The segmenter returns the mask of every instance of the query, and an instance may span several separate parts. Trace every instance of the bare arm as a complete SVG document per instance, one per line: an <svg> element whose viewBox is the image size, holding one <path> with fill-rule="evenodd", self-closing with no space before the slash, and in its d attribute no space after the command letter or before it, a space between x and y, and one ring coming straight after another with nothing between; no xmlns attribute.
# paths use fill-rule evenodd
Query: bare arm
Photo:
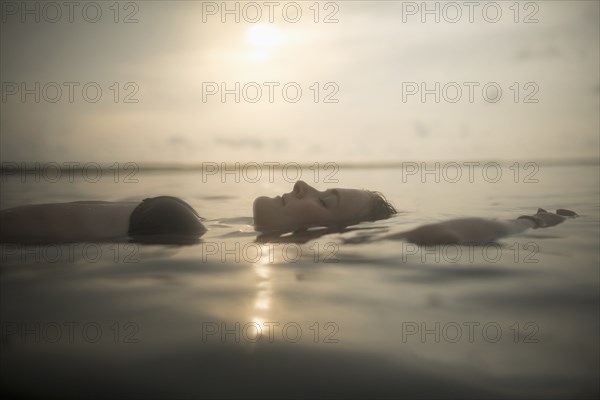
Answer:
<svg viewBox="0 0 600 400"><path fill-rule="evenodd" d="M477 245L482 245L510 235L520 233L528 229L544 228L562 223L568 217L574 217L578 214L568 210L558 210L555 214L539 208L537 213L531 216L522 216L516 219L503 221L478 218L467 218L451 220L422 226L412 230L384 237L384 239L395 240L403 240L420 245L466 244Z"/></svg>

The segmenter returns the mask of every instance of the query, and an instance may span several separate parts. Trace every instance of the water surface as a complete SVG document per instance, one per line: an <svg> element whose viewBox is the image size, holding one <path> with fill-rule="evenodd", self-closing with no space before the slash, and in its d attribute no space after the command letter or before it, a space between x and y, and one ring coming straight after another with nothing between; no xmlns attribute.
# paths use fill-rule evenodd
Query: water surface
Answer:
<svg viewBox="0 0 600 400"><path fill-rule="evenodd" d="M302 179L321 190L331 186L381 190L401 212L390 220L359 224L360 230L324 236L302 244L258 244L252 226L251 200L260 195L274 196L291 190L292 186L277 169L271 183L266 176L254 183L234 176L204 176L199 172L139 172L136 183L115 183L113 179L25 183L15 176L6 177L0 193L2 208L35 203L83 200L136 200L164 194L182 197L204 216L209 230L198 245L180 247L124 244L78 244L38 247L2 246L1 291L2 339L2 388L10 394L58 397L242 397L452 397L553 398L594 397L598 396L599 166L540 166L532 181L525 181L523 164L516 171L503 164L499 181L484 178L479 167L471 180L466 175L455 183L430 175L404 175L399 168L340 169L334 177L339 183L322 183L325 175L304 169ZM551 211L561 207L575 210L582 216L558 226L504 239L495 246L418 248L407 243L368 240L362 244L345 244L343 240L364 234L373 237L455 217L478 216L503 219L534 213L539 206Z"/></svg>

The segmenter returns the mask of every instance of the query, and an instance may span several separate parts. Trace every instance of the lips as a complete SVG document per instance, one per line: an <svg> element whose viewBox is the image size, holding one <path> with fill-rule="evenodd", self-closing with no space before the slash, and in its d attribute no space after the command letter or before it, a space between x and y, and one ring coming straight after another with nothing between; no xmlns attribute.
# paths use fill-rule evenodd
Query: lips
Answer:
<svg viewBox="0 0 600 400"><path fill-rule="evenodd" d="M284 204L284 207L286 203L284 197L282 196L276 196L275 199L279 199L281 202L283 206Z"/></svg>

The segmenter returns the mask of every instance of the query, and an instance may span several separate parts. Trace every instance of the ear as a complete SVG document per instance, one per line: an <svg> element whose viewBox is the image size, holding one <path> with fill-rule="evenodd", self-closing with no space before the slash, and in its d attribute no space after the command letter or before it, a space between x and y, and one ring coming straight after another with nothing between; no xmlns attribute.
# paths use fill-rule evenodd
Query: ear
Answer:
<svg viewBox="0 0 600 400"><path fill-rule="evenodd" d="M538 208L537 213L547 213L547 211L541 208Z"/></svg>

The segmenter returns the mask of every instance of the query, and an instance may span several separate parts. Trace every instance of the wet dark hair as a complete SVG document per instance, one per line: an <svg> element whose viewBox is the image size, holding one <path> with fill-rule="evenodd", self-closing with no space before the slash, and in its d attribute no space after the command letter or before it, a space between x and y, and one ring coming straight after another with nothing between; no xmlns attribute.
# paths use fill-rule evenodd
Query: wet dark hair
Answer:
<svg viewBox="0 0 600 400"><path fill-rule="evenodd" d="M368 193L372 200L368 210L364 214L364 220L372 221L389 218L397 213L397 211L393 205L388 201L382 193L375 191L364 190Z"/></svg>
<svg viewBox="0 0 600 400"><path fill-rule="evenodd" d="M206 229L201 222L201 218L191 206L182 200L178 198L170 196L160 196L153 198L146 198L134 210L130 216L128 235L133 238L133 241L159 243L161 242L172 243L188 243L196 241L199 236L206 232Z"/></svg>

